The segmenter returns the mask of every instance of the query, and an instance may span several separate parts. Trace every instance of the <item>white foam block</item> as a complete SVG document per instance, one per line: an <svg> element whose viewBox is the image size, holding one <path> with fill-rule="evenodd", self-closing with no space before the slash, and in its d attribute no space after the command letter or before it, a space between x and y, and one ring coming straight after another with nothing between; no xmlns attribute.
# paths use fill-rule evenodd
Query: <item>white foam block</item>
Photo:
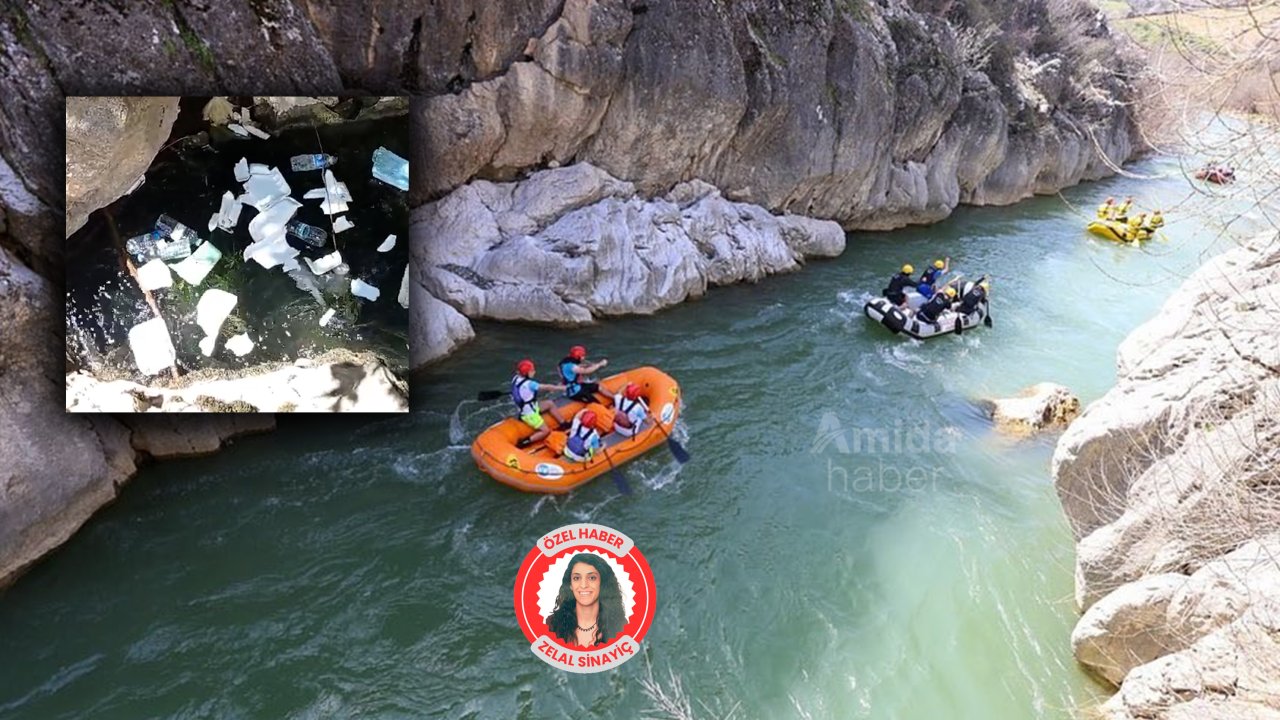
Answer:
<svg viewBox="0 0 1280 720"><path fill-rule="evenodd" d="M234 168L235 178L237 181L242 183L248 180L250 175L249 168L246 158L242 157L236 164Z"/></svg>
<svg viewBox="0 0 1280 720"><path fill-rule="evenodd" d="M390 234L377 248L377 252L387 252L394 248L397 236L394 234Z"/></svg>
<svg viewBox="0 0 1280 720"><path fill-rule="evenodd" d="M153 259L137 269L138 282L142 290L148 291L172 286L172 278L168 267L161 259Z"/></svg>
<svg viewBox="0 0 1280 720"><path fill-rule="evenodd" d="M226 127L231 131L238 136L243 137L248 137L249 135L248 131L244 127L239 124L231 123Z"/></svg>
<svg viewBox="0 0 1280 720"><path fill-rule="evenodd" d="M325 169L323 177L327 196L335 200L345 202L350 202L352 198L346 184L337 181L336 177L330 169Z"/></svg>
<svg viewBox="0 0 1280 720"><path fill-rule="evenodd" d="M319 325L323 327L327 325L334 316L336 311L333 309L328 309L322 316L319 321Z"/></svg>
<svg viewBox="0 0 1280 720"><path fill-rule="evenodd" d="M146 375L157 374L173 365L176 359L176 354L167 327L162 318L155 318L139 324L130 329L128 337L129 344L139 371Z"/></svg>
<svg viewBox="0 0 1280 720"><path fill-rule="evenodd" d="M254 241L272 240L285 235L287 225L297 211L301 207L301 203L291 197L283 197L274 204L262 210L249 224L249 232Z"/></svg>
<svg viewBox="0 0 1280 720"><path fill-rule="evenodd" d="M352 294L366 299L372 301L376 301L380 295L380 290L376 287L368 284L354 277L351 281L351 290Z"/></svg>
<svg viewBox="0 0 1280 720"><path fill-rule="evenodd" d="M255 347L255 343L250 339L247 333L242 333L228 339L225 344L226 348L238 357L241 357L249 353Z"/></svg>
<svg viewBox="0 0 1280 720"><path fill-rule="evenodd" d="M402 283L398 295L397 300L406 310L409 306L409 265L406 265L404 274L402 279Z"/></svg>
<svg viewBox="0 0 1280 720"><path fill-rule="evenodd" d="M242 202L251 205L261 212L282 199L288 197L291 193L290 187L278 168L271 168L270 172L263 174L254 174L251 167L251 174L248 180L244 183L245 193L238 199Z"/></svg>
<svg viewBox="0 0 1280 720"><path fill-rule="evenodd" d="M198 346L204 356L210 357L215 349L216 341L216 336L207 336L199 341Z"/></svg>
<svg viewBox="0 0 1280 720"><path fill-rule="evenodd" d="M344 201L339 201L327 199L321 202L320 208L325 215L332 215L347 212L349 208L348 204Z"/></svg>
<svg viewBox="0 0 1280 720"><path fill-rule="evenodd" d="M340 251L335 251L316 260L309 258L304 258L314 275L322 275L335 268L343 262Z"/></svg>
<svg viewBox="0 0 1280 720"><path fill-rule="evenodd" d="M269 139L271 135L252 125L247 124L243 127L252 135L261 139Z"/></svg>
<svg viewBox="0 0 1280 720"><path fill-rule="evenodd" d="M222 229L228 231L234 230L239 221L240 216L243 205L238 201L234 199L230 191L223 194L218 215L217 226Z"/></svg>
<svg viewBox="0 0 1280 720"><path fill-rule="evenodd" d="M223 323L238 302L237 296L217 288L206 290L198 301L196 311L196 323L204 331L207 336L216 337Z"/></svg>
<svg viewBox="0 0 1280 720"><path fill-rule="evenodd" d="M326 198L327 193L326 189L322 187L309 190L303 195L303 199L322 199Z"/></svg>
<svg viewBox="0 0 1280 720"><path fill-rule="evenodd" d="M334 220L333 229L335 233L340 233L353 227L355 223L351 223L345 216L339 216Z"/></svg>
<svg viewBox="0 0 1280 720"><path fill-rule="evenodd" d="M268 165L261 163L252 163L248 165L248 172L250 176L254 175L267 174L271 173L271 169Z"/></svg>
<svg viewBox="0 0 1280 720"><path fill-rule="evenodd" d="M194 286L198 286L220 259L223 254L209 242L202 242L191 255L180 262L171 266L174 271L187 282Z"/></svg>

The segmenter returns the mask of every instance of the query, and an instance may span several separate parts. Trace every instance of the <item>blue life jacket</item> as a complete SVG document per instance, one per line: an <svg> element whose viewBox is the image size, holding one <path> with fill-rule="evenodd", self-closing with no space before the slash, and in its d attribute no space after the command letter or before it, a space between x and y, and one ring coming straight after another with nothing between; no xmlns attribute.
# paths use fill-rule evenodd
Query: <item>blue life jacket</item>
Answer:
<svg viewBox="0 0 1280 720"><path fill-rule="evenodd" d="M590 458L592 449L588 446L587 441L595 431L591 428L579 423L577 428L573 429L568 438L566 444L566 450L576 459L580 458L584 461Z"/></svg>
<svg viewBox="0 0 1280 720"><path fill-rule="evenodd" d="M921 277L921 284L926 284L931 286L935 284L937 277L941 274L942 270L937 268L930 267L925 270Z"/></svg>
<svg viewBox="0 0 1280 720"><path fill-rule="evenodd" d="M582 389L580 382L580 376L576 373L570 371L569 368L580 364L580 362L567 356L560 361L558 367L558 371L562 380L566 386L565 392L567 396L572 396L578 394Z"/></svg>
<svg viewBox="0 0 1280 720"><path fill-rule="evenodd" d="M925 300L931 299L935 293L933 286L927 282L922 282L917 286L917 291Z"/></svg>

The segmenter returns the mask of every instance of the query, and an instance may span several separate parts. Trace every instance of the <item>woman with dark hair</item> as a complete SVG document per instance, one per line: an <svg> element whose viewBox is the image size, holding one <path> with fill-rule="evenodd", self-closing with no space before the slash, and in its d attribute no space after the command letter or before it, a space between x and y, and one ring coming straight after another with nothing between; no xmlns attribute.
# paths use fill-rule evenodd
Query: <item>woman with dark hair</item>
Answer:
<svg viewBox="0 0 1280 720"><path fill-rule="evenodd" d="M626 621L620 589L612 568L600 555L580 552L572 557L564 574L553 612L547 617L546 622L551 632L567 645L587 648L608 643L622 630Z"/></svg>

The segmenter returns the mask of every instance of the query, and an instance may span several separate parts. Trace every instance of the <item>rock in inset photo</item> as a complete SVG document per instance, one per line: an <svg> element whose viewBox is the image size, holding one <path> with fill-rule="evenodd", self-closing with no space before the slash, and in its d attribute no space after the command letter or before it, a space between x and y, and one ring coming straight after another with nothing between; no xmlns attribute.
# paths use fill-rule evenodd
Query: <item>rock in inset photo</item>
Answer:
<svg viewBox="0 0 1280 720"><path fill-rule="evenodd" d="M77 412L407 412L408 325L408 104L401 97L71 97L67 98L66 314L66 410Z"/></svg>

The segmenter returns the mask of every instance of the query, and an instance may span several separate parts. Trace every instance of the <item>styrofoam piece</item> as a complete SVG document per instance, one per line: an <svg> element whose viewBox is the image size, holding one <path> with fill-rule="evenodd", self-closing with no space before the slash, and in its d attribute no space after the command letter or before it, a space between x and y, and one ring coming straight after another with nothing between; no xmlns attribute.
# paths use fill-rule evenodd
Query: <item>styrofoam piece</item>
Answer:
<svg viewBox="0 0 1280 720"><path fill-rule="evenodd" d="M346 201L338 201L327 199L321 202L320 208L323 213L327 215L333 215L346 212L350 209Z"/></svg>
<svg viewBox="0 0 1280 720"><path fill-rule="evenodd" d="M249 175L263 175L271 173L272 169L268 165L261 163L251 163L248 167Z"/></svg>
<svg viewBox="0 0 1280 720"><path fill-rule="evenodd" d="M372 174L375 179L386 183L403 191L407 191L409 186L409 168L407 160L403 158L386 148L379 146L372 155Z"/></svg>
<svg viewBox="0 0 1280 720"><path fill-rule="evenodd" d="M241 137L249 137L248 131L242 126L236 123L232 123L227 126L228 130Z"/></svg>
<svg viewBox="0 0 1280 720"><path fill-rule="evenodd" d="M390 234L377 248L377 252L387 252L394 248L397 236L394 234Z"/></svg>
<svg viewBox="0 0 1280 720"><path fill-rule="evenodd" d="M321 187L310 190L303 194L303 199L325 199L327 195L326 188Z"/></svg>
<svg viewBox="0 0 1280 720"><path fill-rule="evenodd" d="M271 168L270 172L263 174L254 174L251 167L251 174L248 180L244 183L245 193L237 199L242 202L251 205L260 211L264 211L282 199L287 197L291 194L291 190L286 180L278 168Z"/></svg>
<svg viewBox="0 0 1280 720"><path fill-rule="evenodd" d="M328 309L321 317L319 321L319 325L323 327L327 325L336 313L334 309Z"/></svg>
<svg viewBox="0 0 1280 720"><path fill-rule="evenodd" d="M234 168L235 178L237 181L242 183L248 180L250 175L249 168L246 158L242 157L236 164Z"/></svg>
<svg viewBox="0 0 1280 720"><path fill-rule="evenodd" d="M204 279L221 258L222 254L215 246L208 242L202 242L191 255L180 262L171 266L174 271L187 282L194 286L200 285Z"/></svg>
<svg viewBox="0 0 1280 720"><path fill-rule="evenodd" d="M148 291L172 286L172 278L168 266L161 260L157 258L150 261L137 268L137 275L139 284L142 290Z"/></svg>
<svg viewBox="0 0 1280 720"><path fill-rule="evenodd" d="M263 268L270 269L282 264L284 270L295 269L299 267L295 258L300 254L298 249L292 248L282 236L274 240L255 243L245 250L245 259L257 261Z"/></svg>
<svg viewBox="0 0 1280 720"><path fill-rule="evenodd" d="M296 256L285 259L281 264L282 271L287 272L301 268Z"/></svg>
<svg viewBox="0 0 1280 720"><path fill-rule="evenodd" d="M281 238L285 236L288 223L301 205L298 201L290 197L282 197L274 204L266 208L250 221L249 226L250 236L256 241L271 240L277 237Z"/></svg>
<svg viewBox="0 0 1280 720"><path fill-rule="evenodd" d="M157 374L175 364L176 354L167 327L162 318L154 318L131 328L128 335L129 344L139 371L145 375Z"/></svg>
<svg viewBox="0 0 1280 720"><path fill-rule="evenodd" d="M241 357L249 353L255 347L255 343L250 339L247 333L242 333L228 339L225 344L226 348L238 357Z"/></svg>
<svg viewBox="0 0 1280 720"><path fill-rule="evenodd" d="M346 216L339 216L334 220L333 227L334 233L340 233L353 227L355 225L349 221Z"/></svg>
<svg viewBox="0 0 1280 720"><path fill-rule="evenodd" d="M351 294L364 298L371 301L377 301L380 295L380 290L376 287L368 284L357 278L352 278L351 283Z"/></svg>
<svg viewBox="0 0 1280 720"><path fill-rule="evenodd" d="M216 336L224 322L234 308L238 301L237 295L215 288L206 290L198 301L196 311L196 323L205 332L206 336Z"/></svg>
<svg viewBox="0 0 1280 720"><path fill-rule="evenodd" d="M400 289L396 300L406 309L409 307L409 265L406 265Z"/></svg>
<svg viewBox="0 0 1280 720"><path fill-rule="evenodd" d="M261 139L269 139L271 135L250 124L246 123L244 126L247 131L252 135Z"/></svg>
<svg viewBox="0 0 1280 720"><path fill-rule="evenodd" d="M240 201L235 200L230 190L222 196L221 203L218 215L218 227L224 230L229 231L234 230L238 223L243 205Z"/></svg>
<svg viewBox="0 0 1280 720"><path fill-rule="evenodd" d="M325 169L323 177L327 196L334 200L344 202L350 202L352 198L346 184L336 180L336 177L330 169Z"/></svg>
<svg viewBox="0 0 1280 720"><path fill-rule="evenodd" d="M198 346L204 356L210 357L215 349L217 337L215 336L207 336L199 341Z"/></svg>
<svg viewBox="0 0 1280 720"><path fill-rule="evenodd" d="M340 251L335 251L318 259L304 258L314 275L322 275L337 267L342 264L342 259Z"/></svg>

